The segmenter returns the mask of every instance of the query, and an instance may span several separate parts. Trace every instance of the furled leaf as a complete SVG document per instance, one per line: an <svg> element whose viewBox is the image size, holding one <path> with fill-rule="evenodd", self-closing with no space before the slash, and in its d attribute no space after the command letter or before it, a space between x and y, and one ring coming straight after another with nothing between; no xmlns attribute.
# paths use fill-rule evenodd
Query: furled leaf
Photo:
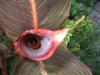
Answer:
<svg viewBox="0 0 100 75"><path fill-rule="evenodd" d="M68 29L58 30L53 31L45 29L38 29L38 32L33 31L35 30L30 30L25 32L20 35L18 39L13 42L14 48L15 48L17 53L23 57L26 57L32 60L41 61L46 60L52 56L55 52L57 47L58 47L65 37L68 31Z"/></svg>

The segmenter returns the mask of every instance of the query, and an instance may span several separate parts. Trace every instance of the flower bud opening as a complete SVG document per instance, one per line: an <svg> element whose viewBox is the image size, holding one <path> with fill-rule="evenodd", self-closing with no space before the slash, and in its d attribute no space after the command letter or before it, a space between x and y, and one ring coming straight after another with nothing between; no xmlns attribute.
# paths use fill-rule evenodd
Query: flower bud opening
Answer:
<svg viewBox="0 0 100 75"><path fill-rule="evenodd" d="M33 48L33 50L36 50L40 48L41 46L41 37L35 34L34 34L28 33L30 34L25 35L23 43L27 46Z"/></svg>

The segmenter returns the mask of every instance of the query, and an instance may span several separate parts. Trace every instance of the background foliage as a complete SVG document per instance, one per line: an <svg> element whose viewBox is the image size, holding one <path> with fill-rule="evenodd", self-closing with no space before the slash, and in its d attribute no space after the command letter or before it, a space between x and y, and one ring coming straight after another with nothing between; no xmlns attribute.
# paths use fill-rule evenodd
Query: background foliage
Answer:
<svg viewBox="0 0 100 75"><path fill-rule="evenodd" d="M65 41L66 44L70 51L71 50L75 55L76 53L76 56L90 67L93 73L93 75L100 75L100 45L99 47L100 43L100 25L94 25L92 21L88 16L90 14L91 10L91 8L89 6L93 4L96 1L94 0L70 0L72 1L71 4L71 9L70 16L68 20L64 25L63 28L67 28L74 24L76 20L80 18L83 14L84 16L85 14L86 18L82 23L80 23L75 30L69 32L64 41Z"/></svg>

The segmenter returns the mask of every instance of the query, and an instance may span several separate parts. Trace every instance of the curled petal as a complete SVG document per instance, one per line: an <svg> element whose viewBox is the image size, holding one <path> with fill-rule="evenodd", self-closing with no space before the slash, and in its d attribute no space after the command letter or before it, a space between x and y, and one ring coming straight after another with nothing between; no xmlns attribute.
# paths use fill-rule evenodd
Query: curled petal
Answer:
<svg viewBox="0 0 100 75"><path fill-rule="evenodd" d="M30 59L39 61L41 60L45 60L49 58L54 54L57 47L63 40L67 33L68 32L67 29L62 30L50 31L52 30L42 29L38 29L37 33L36 31L35 33L34 30L29 30L21 34L19 38L14 41L14 46L18 53L22 56L30 58Z"/></svg>

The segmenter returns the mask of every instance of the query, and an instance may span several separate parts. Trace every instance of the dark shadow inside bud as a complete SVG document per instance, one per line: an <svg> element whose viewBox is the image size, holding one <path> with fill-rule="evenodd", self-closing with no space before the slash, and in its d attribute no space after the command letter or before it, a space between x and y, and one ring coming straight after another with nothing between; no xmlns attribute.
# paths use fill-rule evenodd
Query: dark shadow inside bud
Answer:
<svg viewBox="0 0 100 75"><path fill-rule="evenodd" d="M0 75L3 75L2 72L1 68L0 71Z"/></svg>
<svg viewBox="0 0 100 75"><path fill-rule="evenodd" d="M35 50L40 48L41 46L41 37L35 34L29 34L31 33L27 34L24 36L24 42L26 46L30 47Z"/></svg>

